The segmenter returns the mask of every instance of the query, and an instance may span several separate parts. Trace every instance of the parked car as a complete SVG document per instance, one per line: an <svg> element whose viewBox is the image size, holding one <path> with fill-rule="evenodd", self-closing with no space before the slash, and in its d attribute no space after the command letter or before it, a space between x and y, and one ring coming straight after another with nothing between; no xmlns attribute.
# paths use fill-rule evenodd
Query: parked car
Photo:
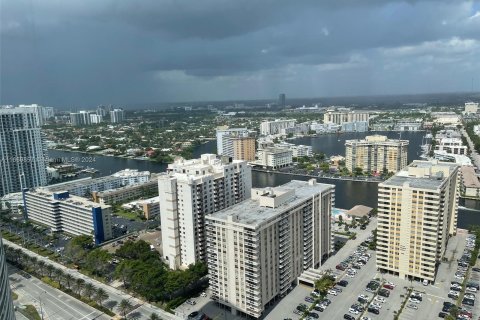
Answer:
<svg viewBox="0 0 480 320"><path fill-rule="evenodd" d="M344 314L344 317L343 318L347 320L355 320L355 317L352 316L348 314Z"/></svg>
<svg viewBox="0 0 480 320"><path fill-rule="evenodd" d="M344 280L342 280L338 282L337 285L344 287L346 287L348 285L348 281Z"/></svg>
<svg viewBox="0 0 480 320"><path fill-rule="evenodd" d="M413 303L418 303L416 304L420 303L420 300L419 300L415 298L410 297L408 300Z"/></svg>
<svg viewBox="0 0 480 320"><path fill-rule="evenodd" d="M380 313L379 309L373 307L369 307L368 310L368 312L370 312L378 315Z"/></svg>
<svg viewBox="0 0 480 320"><path fill-rule="evenodd" d="M410 308L416 310L418 309L418 306L414 304L409 304L408 303L407 308Z"/></svg>

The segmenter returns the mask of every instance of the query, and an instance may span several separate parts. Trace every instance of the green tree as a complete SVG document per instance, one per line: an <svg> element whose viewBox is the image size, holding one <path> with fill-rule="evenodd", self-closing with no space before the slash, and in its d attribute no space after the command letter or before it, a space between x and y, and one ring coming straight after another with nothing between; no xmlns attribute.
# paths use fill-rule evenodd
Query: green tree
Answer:
<svg viewBox="0 0 480 320"><path fill-rule="evenodd" d="M126 315L132 307L131 303L128 300L124 299L120 301L119 308L121 314L125 319Z"/></svg>
<svg viewBox="0 0 480 320"><path fill-rule="evenodd" d="M89 299L91 299L93 294L96 292L96 288L95 287L92 283L88 282L85 284L84 291L84 295Z"/></svg>
<svg viewBox="0 0 480 320"><path fill-rule="evenodd" d="M106 291L102 288L98 288L95 294L95 299L98 301L101 306L103 306L103 302L109 298L109 296Z"/></svg>
<svg viewBox="0 0 480 320"><path fill-rule="evenodd" d="M321 294L322 295L326 295L328 290L329 289L333 287L335 283L335 279L329 275L325 275L316 281L315 282L315 287Z"/></svg>
<svg viewBox="0 0 480 320"><path fill-rule="evenodd" d="M81 278L77 278L75 281L75 288L76 293L80 295L85 286L85 280L84 280Z"/></svg>
<svg viewBox="0 0 480 320"><path fill-rule="evenodd" d="M359 176L363 175L363 169L360 167L356 167L354 170L354 174L355 176Z"/></svg>
<svg viewBox="0 0 480 320"><path fill-rule="evenodd" d="M89 252L86 256L84 267L88 270L94 274L101 275L105 273L109 266L110 262L112 258L111 254L107 251L99 248Z"/></svg>
<svg viewBox="0 0 480 320"><path fill-rule="evenodd" d="M65 282L67 289L71 289L71 284L73 283L74 279L72 275L68 273L66 273L64 277Z"/></svg>
<svg viewBox="0 0 480 320"><path fill-rule="evenodd" d="M161 320L159 316L155 313L152 313L150 317L150 320Z"/></svg>

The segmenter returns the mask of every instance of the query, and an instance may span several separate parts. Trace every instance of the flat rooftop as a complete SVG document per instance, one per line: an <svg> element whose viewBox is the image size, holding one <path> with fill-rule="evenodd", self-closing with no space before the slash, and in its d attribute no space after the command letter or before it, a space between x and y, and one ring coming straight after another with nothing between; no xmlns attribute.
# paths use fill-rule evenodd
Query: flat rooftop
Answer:
<svg viewBox="0 0 480 320"><path fill-rule="evenodd" d="M475 172L472 166L462 166L461 170L463 179L463 183L465 187L470 188L480 188L480 183L478 177Z"/></svg>
<svg viewBox="0 0 480 320"><path fill-rule="evenodd" d="M229 216L235 217L234 222L236 223L245 224L251 227L257 227L266 221L284 212L309 199L314 195L318 193L322 193L335 188L335 186L330 184L317 183L311 184L307 181L293 180L285 184L274 188L265 188L264 191L271 190L280 195L294 191L293 196L286 202L274 208L260 206L260 201L252 199L246 200L235 205L207 216L220 220L224 220L226 221ZM252 189L252 195L253 193L255 189Z"/></svg>
<svg viewBox="0 0 480 320"><path fill-rule="evenodd" d="M380 185L387 186L393 186L402 187L406 182L412 188L435 190L439 189L455 169L459 167L456 163L440 162L436 160L430 161L421 161L415 160L408 166L389 179L381 183ZM418 172L424 172L424 175L419 175Z"/></svg>

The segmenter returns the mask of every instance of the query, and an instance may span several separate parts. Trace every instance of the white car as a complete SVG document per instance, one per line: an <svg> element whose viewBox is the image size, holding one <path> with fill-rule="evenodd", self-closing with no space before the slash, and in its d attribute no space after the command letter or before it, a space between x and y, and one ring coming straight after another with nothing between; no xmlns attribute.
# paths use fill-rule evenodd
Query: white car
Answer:
<svg viewBox="0 0 480 320"><path fill-rule="evenodd" d="M207 297L207 296L206 292L202 292L201 295L201 297Z"/></svg>
<svg viewBox="0 0 480 320"><path fill-rule="evenodd" d="M392 282L387 282L385 283L392 286L395 287L397 286Z"/></svg>
<svg viewBox="0 0 480 320"><path fill-rule="evenodd" d="M345 275L351 278L354 278L355 276L355 274L347 273L349 274Z"/></svg>
<svg viewBox="0 0 480 320"><path fill-rule="evenodd" d="M456 297L460 296L459 295L459 292L451 290L450 290L448 294L448 295L452 295Z"/></svg>
<svg viewBox="0 0 480 320"><path fill-rule="evenodd" d="M475 299L475 295L471 293L465 293L464 297L468 299Z"/></svg>
<svg viewBox="0 0 480 320"><path fill-rule="evenodd" d="M355 315L358 315L359 313L359 311L358 310L353 308L349 308L349 313L351 313Z"/></svg>
<svg viewBox="0 0 480 320"><path fill-rule="evenodd" d="M369 300L369 296L367 295L361 294L363 295L359 295L358 298L360 299Z"/></svg>
<svg viewBox="0 0 480 320"><path fill-rule="evenodd" d="M412 309L417 310L418 309L417 305L413 304L408 304L407 307Z"/></svg>
<svg viewBox="0 0 480 320"><path fill-rule="evenodd" d="M371 318L364 316L359 319L361 320L371 320Z"/></svg>
<svg viewBox="0 0 480 320"><path fill-rule="evenodd" d="M386 299L382 297L378 296L376 296L374 300L378 302L385 303Z"/></svg>
<svg viewBox="0 0 480 320"><path fill-rule="evenodd" d="M423 280L423 282L422 282L424 286L428 286L429 282L428 280Z"/></svg>
<svg viewBox="0 0 480 320"><path fill-rule="evenodd" d="M411 298L410 296L409 301L413 303L418 303L416 304L420 303L420 300L419 300L415 298Z"/></svg>
<svg viewBox="0 0 480 320"><path fill-rule="evenodd" d="M378 303L371 303L370 306L375 308L380 309L382 308L382 305Z"/></svg>
<svg viewBox="0 0 480 320"><path fill-rule="evenodd" d="M474 287L468 287L467 286L466 291L473 292L477 292L477 289Z"/></svg>
<svg viewBox="0 0 480 320"><path fill-rule="evenodd" d="M337 296L338 293L336 292L338 291L332 290L331 289L326 292L331 295Z"/></svg>

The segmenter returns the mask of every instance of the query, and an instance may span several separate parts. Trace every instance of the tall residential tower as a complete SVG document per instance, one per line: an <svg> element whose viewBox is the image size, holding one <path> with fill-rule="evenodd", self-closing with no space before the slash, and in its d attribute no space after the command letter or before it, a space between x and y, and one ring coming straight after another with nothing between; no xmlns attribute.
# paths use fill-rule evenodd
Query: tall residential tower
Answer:
<svg viewBox="0 0 480 320"><path fill-rule="evenodd" d="M379 184L378 199L377 260L377 268L381 271L414 280L425 280L434 281L437 267L443 256L450 236L456 234L457 222L459 187L459 166L453 163L445 163L434 160L432 161L415 161L391 178Z"/></svg>
<svg viewBox="0 0 480 320"><path fill-rule="evenodd" d="M43 186L47 184L46 159L46 149L42 139L36 111L31 108L0 108L0 196L7 194L21 191L24 188Z"/></svg>
<svg viewBox="0 0 480 320"><path fill-rule="evenodd" d="M314 178L309 181L292 181L276 188L252 189L252 198L231 207L206 216L207 250L210 287L213 299L231 308L233 313L239 311L255 318L261 317L266 305L276 298L285 294L305 270L319 267L331 252L331 230L330 226L331 210L334 203L334 185L318 184Z"/></svg>
<svg viewBox="0 0 480 320"><path fill-rule="evenodd" d="M172 269L182 268L199 261L206 261L204 220L207 215L238 203L250 197L251 187L251 169L245 161L234 160L232 161L225 157L218 159L214 154L203 154L200 159L190 160L180 160L168 166L167 174L161 175L158 180L159 190L159 199L161 215L163 255Z"/></svg>

